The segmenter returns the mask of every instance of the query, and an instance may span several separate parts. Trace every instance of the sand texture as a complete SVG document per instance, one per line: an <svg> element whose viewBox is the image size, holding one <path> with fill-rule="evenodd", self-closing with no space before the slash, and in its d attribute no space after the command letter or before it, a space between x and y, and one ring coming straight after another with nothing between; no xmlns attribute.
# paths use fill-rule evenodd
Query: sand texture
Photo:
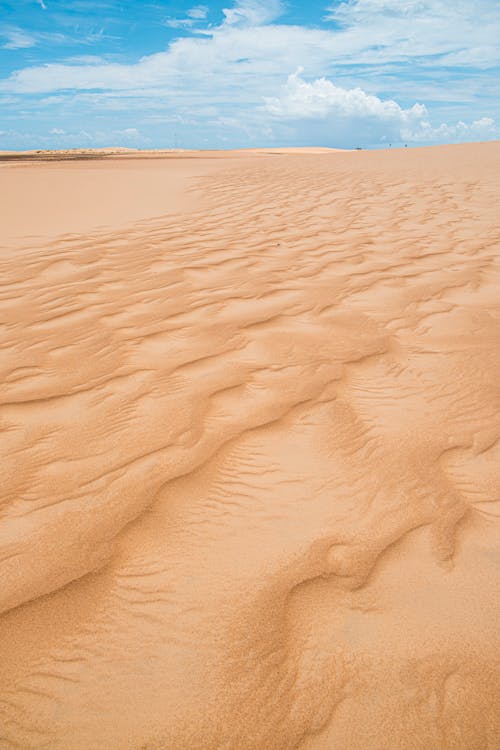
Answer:
<svg viewBox="0 0 500 750"><path fill-rule="evenodd" d="M498 597L500 466L500 230L498 218L500 143L373 152L240 153L56 160L0 160L0 207L1 458L0 473L0 750L499 750Z"/></svg>

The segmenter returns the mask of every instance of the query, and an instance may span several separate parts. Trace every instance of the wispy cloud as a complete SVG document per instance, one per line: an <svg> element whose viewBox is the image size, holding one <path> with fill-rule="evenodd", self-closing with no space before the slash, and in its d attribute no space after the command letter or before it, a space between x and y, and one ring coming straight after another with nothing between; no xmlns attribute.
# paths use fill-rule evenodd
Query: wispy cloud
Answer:
<svg viewBox="0 0 500 750"><path fill-rule="evenodd" d="M231 9L223 9L226 25L258 26L270 23L274 21L284 13L284 3L280 0L237 0Z"/></svg>
<svg viewBox="0 0 500 750"><path fill-rule="evenodd" d="M189 17L196 20L202 20L206 18L210 9L206 6L200 6L202 5L191 8L191 9L187 11L188 18Z"/></svg>
<svg viewBox="0 0 500 750"><path fill-rule="evenodd" d="M40 6L43 10L47 10L47 7L45 2L43 1L45 0L36 0L36 1Z"/></svg>
<svg viewBox="0 0 500 750"><path fill-rule="evenodd" d="M500 4L494 0L349 0L328 8L325 19L336 23L340 29L336 39L340 42L342 58L358 59L361 63L398 62L411 59L421 61L424 57L459 54L463 64L473 63L479 49L488 50L481 61L489 67L500 63L500 46L498 42L498 29L500 25ZM432 59L432 65L447 64L445 60Z"/></svg>
<svg viewBox="0 0 500 750"><path fill-rule="evenodd" d="M187 10L186 15L180 18L175 18L171 17L166 20L166 25L172 28L189 29L194 27L204 22L208 16L209 8L203 5L199 5Z"/></svg>
<svg viewBox="0 0 500 750"><path fill-rule="evenodd" d="M0 27L0 48L3 49L15 50L26 49L41 45L53 47L55 45L61 45L68 44L72 40L66 35L58 32L30 31L15 27ZM83 36L78 39L79 44L91 44L92 40ZM2 39L5 40L2 44Z"/></svg>
<svg viewBox="0 0 500 750"><path fill-rule="evenodd" d="M106 64L106 60L102 57L95 55L75 55L65 60L65 64L76 65L101 65Z"/></svg>
<svg viewBox="0 0 500 750"><path fill-rule="evenodd" d="M0 35L5 41L0 47L4 49L15 50L29 48L35 46L36 40L34 36L20 29L6 29L3 31L0 30Z"/></svg>

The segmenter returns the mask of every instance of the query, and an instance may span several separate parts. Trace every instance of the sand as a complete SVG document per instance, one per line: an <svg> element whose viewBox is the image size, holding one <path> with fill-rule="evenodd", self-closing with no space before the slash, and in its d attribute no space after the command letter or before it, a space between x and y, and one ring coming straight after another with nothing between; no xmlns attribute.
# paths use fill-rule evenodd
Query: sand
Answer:
<svg viewBox="0 0 500 750"><path fill-rule="evenodd" d="M0 749L6 750L497 750L500 745L498 661L498 504L500 496L500 232L498 224L499 143L372 152L236 152L219 154L79 154L67 159L34 155L0 162L1 396L0 614Z"/></svg>

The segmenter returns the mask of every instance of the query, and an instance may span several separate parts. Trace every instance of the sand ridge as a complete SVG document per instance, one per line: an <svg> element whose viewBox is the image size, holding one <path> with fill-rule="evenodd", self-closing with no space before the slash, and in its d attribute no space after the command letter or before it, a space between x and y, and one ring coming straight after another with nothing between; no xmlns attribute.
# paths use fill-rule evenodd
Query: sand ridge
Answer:
<svg viewBox="0 0 500 750"><path fill-rule="evenodd" d="M7 245L0 258L2 337L2 502L0 513L0 748L235 750L388 750L496 750L500 737L495 623L500 449L499 240L496 206L500 143L391 152L233 156L181 178L182 201L118 228L54 237L53 228L33 246ZM158 162L150 161L151 186L159 179ZM82 173L65 163L65 180Z"/></svg>

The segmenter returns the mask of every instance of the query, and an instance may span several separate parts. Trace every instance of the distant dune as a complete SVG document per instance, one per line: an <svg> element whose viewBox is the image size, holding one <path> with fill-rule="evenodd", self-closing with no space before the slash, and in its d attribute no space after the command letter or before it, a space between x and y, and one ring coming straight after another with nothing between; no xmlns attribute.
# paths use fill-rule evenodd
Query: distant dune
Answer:
<svg viewBox="0 0 500 750"><path fill-rule="evenodd" d="M498 220L499 143L363 152L281 149L223 152L131 152L124 150L0 154L1 487L0 518L0 750L498 750L500 741L498 591L500 468L500 232Z"/></svg>
<svg viewBox="0 0 500 750"><path fill-rule="evenodd" d="M122 147L109 147L105 148L91 148L47 150L0 151L0 160L42 160L50 158L55 160L68 157L80 158L91 157L97 158L101 157L132 157L137 158L152 157L157 158L161 157L176 156L204 158L208 155L224 158L230 157L236 154L240 156L248 155L278 153L285 154L310 154L340 152L345 152L346 150L327 147L285 147L251 148L231 150L197 150L175 149L138 149Z"/></svg>

